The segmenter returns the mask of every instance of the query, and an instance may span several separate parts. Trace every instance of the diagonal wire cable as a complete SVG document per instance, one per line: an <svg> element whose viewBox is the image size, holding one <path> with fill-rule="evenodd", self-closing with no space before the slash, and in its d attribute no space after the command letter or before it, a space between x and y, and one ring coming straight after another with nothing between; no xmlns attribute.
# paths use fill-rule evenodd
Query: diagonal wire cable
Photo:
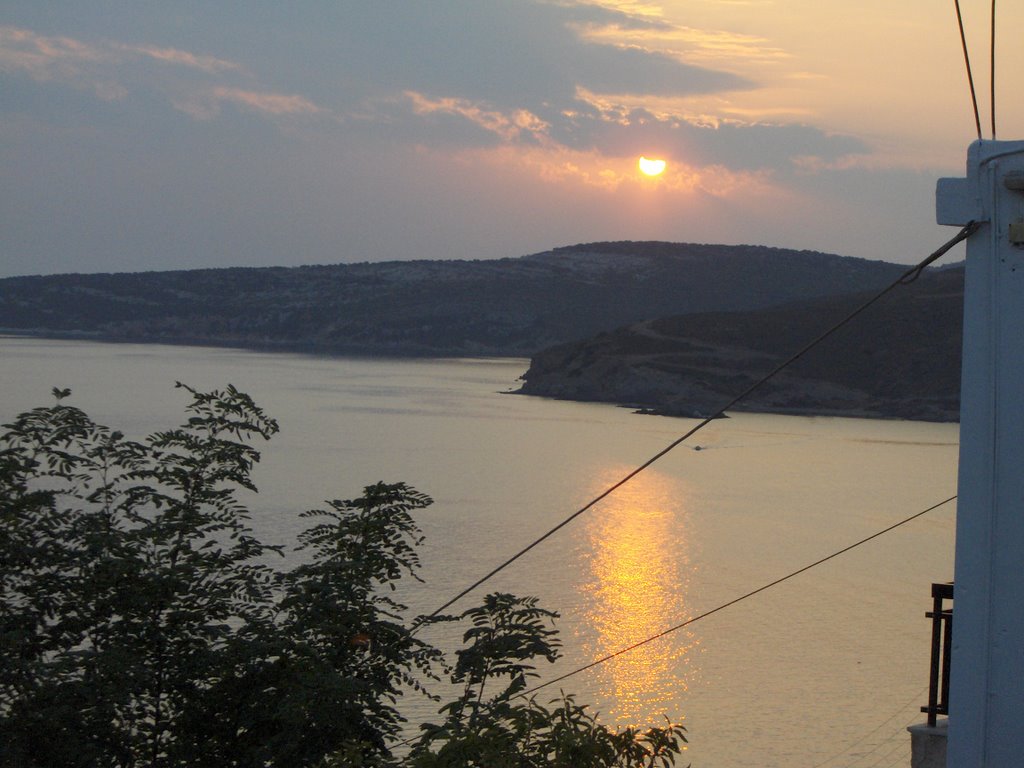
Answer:
<svg viewBox="0 0 1024 768"><path fill-rule="evenodd" d="M990 36L990 98L992 139L996 140L996 0L992 0L991 7Z"/></svg>
<svg viewBox="0 0 1024 768"><path fill-rule="evenodd" d="M638 642L600 658L590 663L515 695L511 699L526 698L545 688L575 676L657 640L759 594L884 535L929 513L955 500L958 496L954 495L948 498L884 528L847 546L775 580L742 595ZM393 747L401 747L412 743L421 737L413 736L397 743Z"/></svg>
<svg viewBox="0 0 1024 768"><path fill-rule="evenodd" d="M967 44L959 0L954 0L966 69L977 133L978 140L982 140L982 130L980 120L980 116L975 87L972 72Z"/></svg>
<svg viewBox="0 0 1024 768"><path fill-rule="evenodd" d="M889 751L879 756L876 761L865 766L865 768L891 768L897 765L906 765L910 756L908 753L911 749L909 739L903 738L892 740L889 745Z"/></svg>
<svg viewBox="0 0 1024 768"><path fill-rule="evenodd" d="M814 764L811 768L821 768L834 761L847 757L853 749L894 721L912 705L926 695L929 687L924 685L914 696L891 715L873 729L847 745L841 752L836 753L822 761ZM886 741L882 741L870 751L857 756L859 757L869 755L880 748ZM908 722L907 726L913 724Z"/></svg>
<svg viewBox="0 0 1024 768"><path fill-rule="evenodd" d="M431 620L529 552L658 461L692 436L740 402L865 311L898 286L915 280L925 268L943 256L958 243L968 238L981 226L978 222L970 221L956 235L858 307L841 320L815 338L703 420L578 509L552 528L481 577L429 614L419 617L411 629L414 633Z"/></svg>
<svg viewBox="0 0 1024 768"><path fill-rule="evenodd" d="M542 689L565 680L657 640L772 588L801 574L884 535L955 500L958 496L954 495L870 535L831 554L707 611L666 629L643 640L600 658L588 664L522 692L513 698L526 697Z"/></svg>

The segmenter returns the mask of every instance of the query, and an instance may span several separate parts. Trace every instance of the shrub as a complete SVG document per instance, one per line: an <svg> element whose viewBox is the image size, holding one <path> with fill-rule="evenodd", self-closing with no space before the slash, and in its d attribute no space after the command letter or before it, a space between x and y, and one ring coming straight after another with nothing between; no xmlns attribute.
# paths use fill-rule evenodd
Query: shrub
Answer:
<svg viewBox="0 0 1024 768"><path fill-rule="evenodd" d="M137 442L92 421L84 412L64 403L68 390L54 390L57 404L20 414L0 437L0 733L0 764L7 766L485 766L630 766L671 764L686 741L681 727L670 725L643 733L607 730L569 696L549 708L521 696L537 660L556 660L559 641L549 622L555 615L537 606L535 599L496 594L456 618L470 625L450 668L442 651L419 639L391 590L401 578L416 578L421 534L413 516L432 500L402 483L370 485L357 499L329 501L326 508L303 513L310 525L298 538L307 561L290 569L266 565L281 549L256 539L238 492L254 489L250 472L260 456L251 441L271 438L279 425L235 387L204 393L179 384L191 396L186 423ZM441 706L442 723L424 725L408 750L396 750L405 722L396 704L403 692L422 692L443 674L463 688L460 697Z"/></svg>

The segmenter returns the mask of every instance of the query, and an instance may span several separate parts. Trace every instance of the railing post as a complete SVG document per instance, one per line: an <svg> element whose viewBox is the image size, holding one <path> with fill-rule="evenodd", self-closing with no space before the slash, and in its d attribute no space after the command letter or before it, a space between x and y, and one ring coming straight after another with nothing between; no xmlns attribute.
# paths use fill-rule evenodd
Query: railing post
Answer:
<svg viewBox="0 0 1024 768"><path fill-rule="evenodd" d="M908 727L911 737L911 768L946 768L947 725L949 720L938 721L938 715L949 715L949 677L951 666L952 608L946 606L946 600L952 601L954 596L953 583L932 583L932 610L925 614L932 621L928 704L920 709L927 714L927 723Z"/></svg>
<svg viewBox="0 0 1024 768"><path fill-rule="evenodd" d="M938 714L948 715L949 707L949 682L951 665L952 609L945 606L945 600L953 600L953 585L948 583L933 583L932 588L933 608L925 614L932 622L930 666L928 706L920 708L928 714L928 726L935 727Z"/></svg>

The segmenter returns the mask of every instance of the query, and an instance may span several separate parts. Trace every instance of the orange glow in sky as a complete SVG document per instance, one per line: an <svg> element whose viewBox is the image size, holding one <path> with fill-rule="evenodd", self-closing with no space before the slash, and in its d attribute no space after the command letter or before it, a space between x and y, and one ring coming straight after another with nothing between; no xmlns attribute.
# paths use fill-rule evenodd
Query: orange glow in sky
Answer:
<svg viewBox="0 0 1024 768"><path fill-rule="evenodd" d="M157 6L127 3L116 28L99 30L94 19L69 8L12 0L0 21L0 88L14 97L1 100L0 219L17 225L0 228L0 275L376 261L409 258L502 258L580 242L632 240L750 243L910 261L943 233L934 222L935 178L960 174L975 128L955 10L932 0L856 3L836 0L550 0L457 4L370 4L355 14L343 3L281 16L270 8L239 15L222 3L201 4L169 26ZM1024 3L1001 3L996 15L995 76L990 70L992 3L961 2L985 137L995 112L1000 140L1024 135L1024 47L1013 44L1024 25ZM275 41L271 53L241 40ZM423 38L425 27L445 32Z"/></svg>

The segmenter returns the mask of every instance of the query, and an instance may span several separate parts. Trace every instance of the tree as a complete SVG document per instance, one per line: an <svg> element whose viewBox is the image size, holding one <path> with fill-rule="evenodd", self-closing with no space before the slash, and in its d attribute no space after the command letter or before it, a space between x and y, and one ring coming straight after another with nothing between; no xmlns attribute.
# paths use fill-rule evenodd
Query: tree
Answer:
<svg viewBox="0 0 1024 768"><path fill-rule="evenodd" d="M413 516L432 500L402 483L370 485L358 499L329 501L327 508L303 513L311 525L298 540L309 559L291 570L268 566L267 559L283 552L254 537L239 491L255 491L250 472L260 457L251 440L270 438L279 428L248 396L232 388L204 393L179 384L191 396L186 423L137 442L94 422L83 412L62 402L71 393L55 389L56 405L20 414L0 437L0 733L0 766L370 766L569 765L620 766L670 764L686 740L680 727L614 733L566 696L552 710L520 696L537 660L558 658L558 642L550 618L534 599L493 594L458 618L471 624L450 669L442 652L419 639L390 591L400 578L416 578L421 534ZM396 704L404 691L423 693L443 673L464 688L461 697L442 706L443 724L425 725L407 755L393 753L405 723Z"/></svg>

